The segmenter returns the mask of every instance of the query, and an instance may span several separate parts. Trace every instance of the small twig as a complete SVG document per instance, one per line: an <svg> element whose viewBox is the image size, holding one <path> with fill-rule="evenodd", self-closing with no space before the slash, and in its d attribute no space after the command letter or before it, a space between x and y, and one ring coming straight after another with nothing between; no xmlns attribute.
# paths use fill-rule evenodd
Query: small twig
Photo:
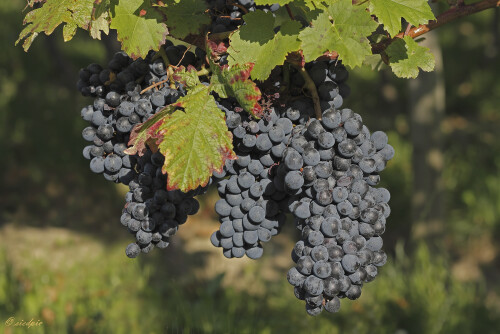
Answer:
<svg viewBox="0 0 500 334"><path fill-rule="evenodd" d="M288 14L292 20L295 20L294 16L289 5L287 4L286 3L285 7L288 13Z"/></svg>
<svg viewBox="0 0 500 334"><path fill-rule="evenodd" d="M177 64L176 67L178 67L184 58L187 52L190 50L191 46L189 46L184 52L181 58Z"/></svg>
<svg viewBox="0 0 500 334"><path fill-rule="evenodd" d="M306 88L309 92L313 101L314 108L317 120L321 120L322 118L322 114L320 100L316 87L316 86L304 67L299 66L291 64L297 69L304 79L305 83L304 88Z"/></svg>
<svg viewBox="0 0 500 334"><path fill-rule="evenodd" d="M232 21L242 21L243 19L241 17L233 18L231 16L225 15L222 15L217 17L226 18L227 18Z"/></svg>
<svg viewBox="0 0 500 334"><path fill-rule="evenodd" d="M142 94L149 90L164 84L168 82L170 79L168 75L167 79L163 80L153 84L146 88L141 91L140 94Z"/></svg>
<svg viewBox="0 0 500 334"><path fill-rule="evenodd" d="M356 2L358 1L352 1L354 2L353 5L361 5L367 2L369 0L365 0L363 1L362 1L358 3Z"/></svg>
<svg viewBox="0 0 500 334"><path fill-rule="evenodd" d="M242 5L240 4L229 2L231 3L227 3L225 4L235 6L239 8L246 14L248 13L248 9Z"/></svg>
<svg viewBox="0 0 500 334"><path fill-rule="evenodd" d="M435 20L431 21L427 24L411 28L407 35L413 38L418 37L445 24L460 18L491 8L500 7L500 0L482 0L484 1L477 2L470 5L462 5L453 7L439 15ZM387 39L372 45L372 54L380 54L393 42L399 38L403 38L406 32L397 35L391 39Z"/></svg>

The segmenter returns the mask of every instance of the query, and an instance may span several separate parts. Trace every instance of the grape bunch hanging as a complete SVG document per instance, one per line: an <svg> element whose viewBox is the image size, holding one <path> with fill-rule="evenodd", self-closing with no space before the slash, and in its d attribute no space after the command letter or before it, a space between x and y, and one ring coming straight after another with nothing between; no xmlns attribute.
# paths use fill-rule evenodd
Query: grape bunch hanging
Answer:
<svg viewBox="0 0 500 334"><path fill-rule="evenodd" d="M155 248L166 248L179 227L200 208L195 196L205 193L210 183L217 187L220 198L214 206L221 226L210 236L211 244L221 248L225 257L259 259L263 254L263 245L279 233L289 216L302 236L290 253L295 264L287 273L287 280L293 286L295 297L305 301L307 314L317 315L323 311L339 312L341 298L356 299L360 297L363 284L372 281L387 258L382 249L382 237L390 210L388 203L391 194L385 189L376 187L380 180L379 174L394 155L386 134L380 131L371 133L357 113L341 105L349 93L347 69L338 60L318 60L304 65L305 77L300 68L280 66L275 69L269 79L259 85L264 97L264 108L259 119L244 111L235 98L222 98L214 93L218 107L225 115L226 124L233 137L233 145L237 160L226 160L222 171L215 172L207 185L184 193L179 190L167 190L168 176L161 171L165 158L161 153L148 149L142 156L125 154L132 129L187 94L185 84L169 81L167 58L169 64L200 69L206 62L207 53L198 47L194 50L167 41L162 51L167 60L152 52L144 59L133 60L121 52L116 54L105 69L94 63L79 72L78 90L85 96L92 96L95 101L81 110L81 117L90 124L81 133L89 143L83 150L84 157L89 160L91 172L102 173L106 180L129 186L120 222L136 239L126 247L126 256L134 258ZM255 10L254 1L239 1L237 5L226 5L224 1L213 1L212 30L217 33L234 30L241 23L240 16L245 12ZM306 80L312 80L320 101L314 101L306 87ZM227 65L223 54L218 60L218 66ZM268 11L276 10L276 6L262 6Z"/></svg>

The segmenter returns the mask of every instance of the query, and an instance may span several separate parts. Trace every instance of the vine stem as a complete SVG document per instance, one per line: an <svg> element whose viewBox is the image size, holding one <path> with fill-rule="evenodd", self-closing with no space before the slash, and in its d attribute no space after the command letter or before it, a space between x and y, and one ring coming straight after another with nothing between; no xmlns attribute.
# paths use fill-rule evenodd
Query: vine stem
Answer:
<svg viewBox="0 0 500 334"><path fill-rule="evenodd" d="M289 63L285 63L283 67L283 75L284 87L285 89L289 87L290 87L290 65Z"/></svg>
<svg viewBox="0 0 500 334"><path fill-rule="evenodd" d="M320 100L316 87L316 86L304 67L295 65L296 64L292 64L300 73L304 79L305 83L304 87L310 92L314 107L315 113L317 119L320 120L322 119L322 114Z"/></svg>
<svg viewBox="0 0 500 334"><path fill-rule="evenodd" d="M171 65L167 56L164 48L162 47L160 47L160 49L157 54L153 57L153 61L154 60L160 57L161 57L163 61L165 66L167 67Z"/></svg>
<svg viewBox="0 0 500 334"><path fill-rule="evenodd" d="M427 24L421 25L414 27L408 31L407 35L413 38L418 37L443 25L460 18L491 8L500 7L500 0L485 0L468 5L461 5L453 7L439 15L435 20L431 21ZM380 54L393 42L397 39L405 37L405 32L402 32L394 37L372 45L372 54Z"/></svg>
<svg viewBox="0 0 500 334"><path fill-rule="evenodd" d="M289 16L292 20L295 20L294 16L290 7L287 3L285 6L285 7Z"/></svg>

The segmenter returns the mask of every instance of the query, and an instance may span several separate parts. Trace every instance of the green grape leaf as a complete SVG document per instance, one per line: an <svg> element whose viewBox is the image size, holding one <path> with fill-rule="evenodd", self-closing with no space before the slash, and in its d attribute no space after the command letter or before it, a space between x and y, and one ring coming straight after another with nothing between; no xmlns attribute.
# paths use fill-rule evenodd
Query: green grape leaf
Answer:
<svg viewBox="0 0 500 334"><path fill-rule="evenodd" d="M232 134L228 131L225 121L225 115L217 106L214 98L210 93L209 87L202 85L198 80L198 85L189 90L187 95L182 97L175 103L167 107L142 124L136 126L132 131L128 148L125 153L143 155L148 144L153 150L158 149L165 157L165 161L161 171L168 174L167 185L167 190L179 189L184 192L206 185L214 171L221 172L226 160L237 158L232 148Z"/></svg>
<svg viewBox="0 0 500 334"><path fill-rule="evenodd" d="M108 12L111 6L113 1L113 5L117 5L116 4L118 0L98 0L94 0L94 7L93 11L92 16L94 19L98 18L104 13Z"/></svg>
<svg viewBox="0 0 500 334"><path fill-rule="evenodd" d="M195 0L184 0L175 4L172 0L167 2L167 6L161 9L167 18L166 22L170 31L170 34L178 38L184 38L190 34L197 34L203 26L210 23L210 17L205 12L207 8L207 5L205 1Z"/></svg>
<svg viewBox="0 0 500 334"><path fill-rule="evenodd" d="M27 13L23 22L26 26L21 32L17 41L16 46L20 41L24 40L23 45L24 50L27 51L38 34L42 32L49 36L59 25L63 24L63 36L65 41L70 40L74 35L77 28L89 29L94 4L94 0L47 0L42 7L32 10Z"/></svg>
<svg viewBox="0 0 500 334"><path fill-rule="evenodd" d="M264 80L268 78L272 70L278 65L282 65L287 55L291 52L299 50L300 44L298 37L301 27L299 22L289 20L280 25L280 30L276 33L273 32L275 20L272 14L258 10L245 15L244 17L246 24L231 36L230 43L228 61L230 66L237 64L255 63L252 73L252 78L258 80Z"/></svg>
<svg viewBox="0 0 500 334"><path fill-rule="evenodd" d="M409 36L404 36L404 39L398 39L392 43L386 50L386 52L389 58L390 64L389 64L396 76L403 78L415 78L419 75L419 67L424 71L428 72L433 70L435 66L435 61L434 57L428 48L419 45Z"/></svg>
<svg viewBox="0 0 500 334"><path fill-rule="evenodd" d="M427 1L428 0L371 0L369 8L371 13L378 17L379 23L382 23L391 36L394 36L400 32L401 28L401 20L403 18L410 23L415 26L426 23L430 20L434 20L435 17Z"/></svg>
<svg viewBox="0 0 500 334"><path fill-rule="evenodd" d="M377 28L378 24L373 20L368 12L362 6L353 6L351 0L339 0L332 4L313 21L310 26L301 31L299 37L302 43L303 54L306 61L313 61L327 51L336 51L344 64L352 68L357 66L361 66L366 56L371 55L371 49L369 41L367 37Z"/></svg>
<svg viewBox="0 0 500 334"><path fill-rule="evenodd" d="M134 59L146 56L150 50L158 51L165 42L168 31L166 24L162 23L163 19L161 15L151 4L149 0L120 0L118 4L111 11L111 28L116 29L118 38L122 45L122 50Z"/></svg>
<svg viewBox="0 0 500 334"><path fill-rule="evenodd" d="M308 22L310 22L317 18L317 16L321 13L327 8L324 4L320 3L312 3L312 1L296 0L288 6L295 18L300 17L304 19Z"/></svg>

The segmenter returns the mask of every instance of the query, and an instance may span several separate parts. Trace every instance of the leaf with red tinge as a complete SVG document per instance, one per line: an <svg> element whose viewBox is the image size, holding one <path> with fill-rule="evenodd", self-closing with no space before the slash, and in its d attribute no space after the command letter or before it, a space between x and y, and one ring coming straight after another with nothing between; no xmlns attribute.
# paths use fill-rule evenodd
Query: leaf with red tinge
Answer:
<svg viewBox="0 0 500 334"><path fill-rule="evenodd" d="M210 84L211 90L218 94L221 98L226 98L230 96L234 97L245 111L251 113L254 117L259 118L263 115L263 110L259 103L262 93L255 83L250 78L251 72L254 66L254 63L240 64L236 64L232 66L228 66L226 65L222 67L214 63L212 58L215 51L212 47L220 47L214 43L208 43L207 54L211 54L210 61L210 65L212 72L211 80Z"/></svg>
<svg viewBox="0 0 500 334"><path fill-rule="evenodd" d="M210 53L212 57L212 59L219 59L221 55L227 52L227 46L222 42L217 43L211 40L206 39L206 41L208 48L207 48Z"/></svg>
<svg viewBox="0 0 500 334"><path fill-rule="evenodd" d="M211 87L213 91L223 98L230 96L234 97L245 111L251 113L254 117L259 118L263 116L263 110L259 103L262 93L255 83L251 80L249 78L254 65L252 62L247 64L237 64L231 67L226 65L222 67L215 64L211 66L212 68Z"/></svg>
<svg viewBox="0 0 500 334"><path fill-rule="evenodd" d="M196 86L200 83L197 72L195 67L191 65L189 65L187 69L183 66L181 66L174 71L173 78L174 80L181 83L187 87L187 88L191 88Z"/></svg>
<svg viewBox="0 0 500 334"><path fill-rule="evenodd" d="M165 157L165 161L162 171L168 174L167 185L168 190L179 189L184 192L206 185L214 171L221 172L227 159L233 160L237 158L232 145L232 134L228 131L225 121L225 115L217 106L214 98L210 93L209 87L200 83L189 90L187 95L181 98L174 104L167 107L144 123L135 127L132 131L129 144L133 146L126 150L126 154L136 154L143 155L147 145L158 148Z"/></svg>

